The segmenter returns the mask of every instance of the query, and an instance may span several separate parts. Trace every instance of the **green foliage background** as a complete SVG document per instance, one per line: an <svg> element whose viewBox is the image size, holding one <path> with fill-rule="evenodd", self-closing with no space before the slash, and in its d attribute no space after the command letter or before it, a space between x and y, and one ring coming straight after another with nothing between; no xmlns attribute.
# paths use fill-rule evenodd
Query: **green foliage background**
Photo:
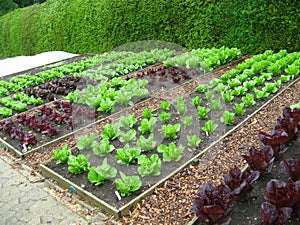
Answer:
<svg viewBox="0 0 300 225"><path fill-rule="evenodd" d="M227 46L240 48L245 53L257 53L269 49L277 50L285 48L291 51L300 51L300 1L296 0L242 0L156 0L150 1L144 0L48 0L45 3L15 10L12 12L0 17L0 58L18 55L28 55L51 50L61 50L76 53L97 53L107 51L123 44L141 40L161 40L175 43L188 48L213 47Z"/></svg>

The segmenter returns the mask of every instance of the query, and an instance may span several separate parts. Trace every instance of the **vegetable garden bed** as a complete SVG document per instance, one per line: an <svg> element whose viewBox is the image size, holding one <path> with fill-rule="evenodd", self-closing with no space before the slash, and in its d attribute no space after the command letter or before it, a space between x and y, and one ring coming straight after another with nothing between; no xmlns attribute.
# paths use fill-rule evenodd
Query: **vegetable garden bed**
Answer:
<svg viewBox="0 0 300 225"><path fill-rule="evenodd" d="M137 78L146 78L151 86L151 82L158 84L159 90L163 90L164 100L171 102L171 111L165 110L163 106L155 111L162 101L156 101L156 107L151 108L156 119L156 125L153 140L150 138L151 134L145 134L140 128L142 119L141 115L145 108L151 105L151 100L141 107L134 106L123 110L119 115L128 116L132 114L138 118L138 122L129 128L119 132L116 139L104 141L104 133L106 124L118 122L118 115L106 123L95 123L91 129L85 129L75 133L76 139L72 138L65 139L62 143L69 142L70 148L77 145L81 149L79 139L89 139L90 132L96 131L96 145L93 140L93 146L85 150L73 149L72 161L82 153L84 157L90 154L86 171L78 175L70 172L70 165L64 164L56 165L56 161L52 160L42 166L43 172L66 187L72 186L72 190L89 198L93 203L102 204L104 209L116 216L122 216L122 224L129 224L136 219L142 223L149 218L154 222L159 221L158 217L150 215L151 208L147 205L152 202L151 206L159 204L162 210L167 210L162 201L158 202L152 199L161 198L165 194L170 196L167 188L186 193L181 207L173 201L171 205L177 205L176 211L183 215L180 219L169 212L170 217L165 216L163 222L168 221L172 224L181 224L193 215L189 210L190 201L186 199L190 192L186 191L188 182L183 184L181 182L192 173L188 170L193 167L198 158L202 159L215 157L214 149L223 144L225 139L238 132L241 126L241 121L246 124L261 112L256 110L278 92L284 90L299 73L299 54L287 54L286 50L278 53L267 51L238 65L236 69L217 78L214 73L173 88L169 85L161 85L159 78L167 74L176 85L181 84L187 75L179 77L177 72L186 74L186 70L181 68L185 66L194 71L193 60L187 61L189 56L183 60L186 65L170 60L165 60L165 66L157 65L155 70L128 75L127 80L133 76ZM127 160L122 159L120 149L124 149L124 154L141 140L141 135L150 142L157 142L151 150L144 152L146 158L156 153L162 163L161 175L154 177L142 176L141 171L145 171L142 165L143 157L133 157L133 165L126 166L118 163L115 157L124 164ZM109 165L117 168L118 172L122 171L128 176L136 176L141 178L134 178L138 184L141 179L142 184L137 185L136 192L129 194L116 189L116 183L120 182L120 178L127 179L121 173L117 173L115 181L100 182L98 187L86 179L93 175L88 175L92 170L95 178L95 168L103 163L103 167L107 166L103 157L97 154L104 154ZM181 157L169 157L176 162L168 162L164 152L168 149L180 149L181 146L186 147ZM105 195L112 201L108 203L92 191L103 192L101 188L111 191ZM76 96L69 95L68 99L76 103ZM102 151L109 151L112 145L115 149L112 153ZM51 148L63 145L53 144ZM123 197L119 201L117 193ZM177 73L176 77L172 75L173 71ZM201 68L210 64L206 62ZM195 59L195 65L200 62ZM156 169L152 175L157 175ZM146 198L140 204L141 198ZM172 221L172 215L177 221ZM190 122L190 131L187 129ZM183 194L178 194L181 199ZM85 76L93 72L87 72ZM114 153L120 151L120 155ZM154 96L158 89L154 91ZM125 214L129 210L129 214Z"/></svg>

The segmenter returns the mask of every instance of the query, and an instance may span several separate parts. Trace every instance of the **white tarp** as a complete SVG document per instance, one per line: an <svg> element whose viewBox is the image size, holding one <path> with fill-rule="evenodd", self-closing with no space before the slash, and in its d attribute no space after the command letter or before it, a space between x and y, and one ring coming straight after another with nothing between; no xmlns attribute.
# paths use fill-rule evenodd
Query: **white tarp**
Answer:
<svg viewBox="0 0 300 225"><path fill-rule="evenodd" d="M22 71L37 67L62 60L74 57L77 54L73 54L61 51L53 51L49 52L46 52L31 56L19 56L11 58L8 58L0 60L0 76L3 76Z"/></svg>

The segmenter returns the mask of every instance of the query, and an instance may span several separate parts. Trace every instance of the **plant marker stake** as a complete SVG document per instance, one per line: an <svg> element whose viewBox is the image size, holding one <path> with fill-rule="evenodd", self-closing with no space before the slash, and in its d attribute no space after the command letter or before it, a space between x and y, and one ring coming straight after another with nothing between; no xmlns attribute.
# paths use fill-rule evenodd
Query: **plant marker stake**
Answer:
<svg viewBox="0 0 300 225"><path fill-rule="evenodd" d="M24 144L22 145L23 149L23 152L27 152L27 149L26 144Z"/></svg>
<svg viewBox="0 0 300 225"><path fill-rule="evenodd" d="M121 201L121 197L118 191L115 191L115 193L119 201Z"/></svg>
<svg viewBox="0 0 300 225"><path fill-rule="evenodd" d="M2 143L1 146L2 148L6 148L6 144L4 143Z"/></svg>
<svg viewBox="0 0 300 225"><path fill-rule="evenodd" d="M72 186L70 186L69 189L70 189L72 193L76 193L77 192L75 188Z"/></svg>

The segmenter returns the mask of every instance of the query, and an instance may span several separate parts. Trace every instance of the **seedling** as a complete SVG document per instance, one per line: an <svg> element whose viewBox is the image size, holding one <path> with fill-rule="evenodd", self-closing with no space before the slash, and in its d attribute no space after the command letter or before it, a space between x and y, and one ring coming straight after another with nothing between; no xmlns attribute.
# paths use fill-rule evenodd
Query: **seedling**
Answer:
<svg viewBox="0 0 300 225"><path fill-rule="evenodd" d="M226 112L225 110L220 120L222 120L220 121L227 125L231 125L234 120L235 116L235 114L230 112L226 110Z"/></svg>
<svg viewBox="0 0 300 225"><path fill-rule="evenodd" d="M193 147L198 147L201 141L201 138L197 137L195 134L192 136L188 135L186 136L188 141L188 146Z"/></svg>
<svg viewBox="0 0 300 225"><path fill-rule="evenodd" d="M169 162L173 161L177 161L176 162L180 160L182 156L181 157L181 153L184 151L184 147L181 147L183 146L177 148L175 144L173 142L168 145L170 146L167 146L163 144L159 145L157 149L158 152L163 154L163 161Z"/></svg>
<svg viewBox="0 0 300 225"><path fill-rule="evenodd" d="M218 126L218 124L214 124L212 120L210 120L206 122L202 128L202 129L206 134L208 136L212 134Z"/></svg>
<svg viewBox="0 0 300 225"><path fill-rule="evenodd" d="M138 172L142 177L150 175L155 176L159 176L161 172L161 160L157 154L152 154L148 159L146 155L140 155L138 158L138 164L140 165L138 168Z"/></svg>
<svg viewBox="0 0 300 225"><path fill-rule="evenodd" d="M102 184L107 180L115 177L117 173L117 169L114 167L110 166L107 162L107 158L106 157L103 161L102 165L97 167L91 167L89 170L88 176L88 180L92 183L94 183L96 186Z"/></svg>
<svg viewBox="0 0 300 225"><path fill-rule="evenodd" d="M117 178L115 181L117 190L118 190L121 192L121 196L123 197L131 195L133 192L139 190L142 184L142 182L138 176L127 176L122 172L120 171L121 178Z"/></svg>

